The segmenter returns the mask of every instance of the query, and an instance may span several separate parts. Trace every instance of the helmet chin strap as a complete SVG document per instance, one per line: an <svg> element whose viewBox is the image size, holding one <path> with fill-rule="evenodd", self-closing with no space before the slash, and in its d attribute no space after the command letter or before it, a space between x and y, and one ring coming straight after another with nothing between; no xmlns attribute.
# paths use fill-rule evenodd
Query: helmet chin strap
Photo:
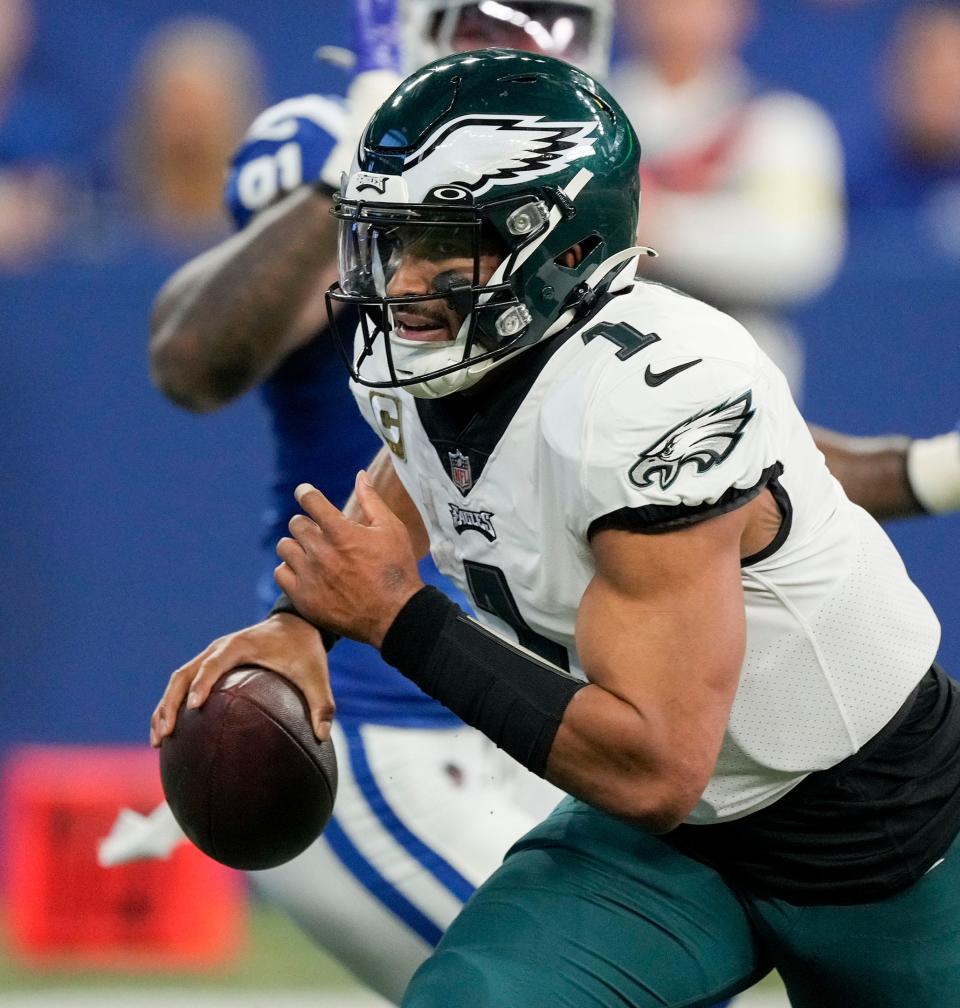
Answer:
<svg viewBox="0 0 960 1008"><path fill-rule="evenodd" d="M633 246L618 252L599 263L582 285L581 289L590 301L596 300L594 292L610 276L606 290L610 292L619 291L631 285L634 281L641 256L655 257L659 254L654 250L645 246ZM556 334L573 322L577 315L576 305L563 311L551 326L547 327L543 338L547 338Z"/></svg>
<svg viewBox="0 0 960 1008"><path fill-rule="evenodd" d="M492 368L511 355L507 353L506 357L480 361L472 365L447 374L404 386L407 391L416 398L438 398L473 386ZM445 362L435 361L440 366L457 363L460 359L456 351L464 346L470 319L469 314L464 320L454 340L429 349L424 347L429 353L432 348L434 358L439 358L443 354L449 355ZM422 365L423 351L417 363Z"/></svg>

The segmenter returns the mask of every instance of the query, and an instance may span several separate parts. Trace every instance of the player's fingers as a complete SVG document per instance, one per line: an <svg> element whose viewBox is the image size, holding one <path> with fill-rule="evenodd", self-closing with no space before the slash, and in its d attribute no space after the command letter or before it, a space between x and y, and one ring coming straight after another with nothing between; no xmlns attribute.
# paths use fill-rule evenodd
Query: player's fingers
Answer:
<svg viewBox="0 0 960 1008"><path fill-rule="evenodd" d="M355 480L355 495L367 525L385 525L390 524L397 519L393 512L383 500L370 482L365 471L360 469Z"/></svg>
<svg viewBox="0 0 960 1008"><path fill-rule="evenodd" d="M298 503L308 517L312 519L327 536L332 536L350 522L322 493L309 483L297 485L294 495Z"/></svg>
<svg viewBox="0 0 960 1008"><path fill-rule="evenodd" d="M335 711L335 703L327 676L309 676L300 681L301 677L297 677L296 683L302 691L307 702L310 712L311 722L315 736L320 741L325 741L330 738L331 727Z"/></svg>
<svg viewBox="0 0 960 1008"><path fill-rule="evenodd" d="M324 534L319 525L311 518L303 514L296 514L288 521L288 528L292 536L302 544L310 543L316 546L323 542Z"/></svg>
<svg viewBox="0 0 960 1008"><path fill-rule="evenodd" d="M303 546L296 539L288 537L284 537L277 541L276 552L279 558L293 570L297 569L298 565L302 565L305 558L305 554Z"/></svg>
<svg viewBox="0 0 960 1008"><path fill-rule="evenodd" d="M203 661L199 663L196 673L190 683L186 703L187 709L196 709L202 706L216 682L225 674L242 663L244 659L228 644L214 648Z"/></svg>
<svg viewBox="0 0 960 1008"><path fill-rule="evenodd" d="M282 562L275 567L274 572L274 580L281 592L291 597L297 586L297 579L295 574L290 566L286 562Z"/></svg>
<svg viewBox="0 0 960 1008"><path fill-rule="evenodd" d="M173 731L176 723L177 713L187 691L189 680L185 678L173 688L168 686L153 712L150 723L150 744L155 747L160 745L163 739Z"/></svg>
<svg viewBox="0 0 960 1008"><path fill-rule="evenodd" d="M162 709L162 704L160 702L151 714L149 730L149 742L152 747L158 747L167 733L166 726L166 716Z"/></svg>
<svg viewBox="0 0 960 1008"><path fill-rule="evenodd" d="M153 712L150 721L149 740L151 746L158 747L162 741L172 730L175 719L175 712L171 722L169 724L165 698L161 698Z"/></svg>
<svg viewBox="0 0 960 1008"><path fill-rule="evenodd" d="M198 663L206 656L213 646L212 644L197 656L174 671L169 678L168 683L151 717L150 726L150 742L154 747L159 746L163 739L174 730L179 709L188 691L190 682L195 674Z"/></svg>

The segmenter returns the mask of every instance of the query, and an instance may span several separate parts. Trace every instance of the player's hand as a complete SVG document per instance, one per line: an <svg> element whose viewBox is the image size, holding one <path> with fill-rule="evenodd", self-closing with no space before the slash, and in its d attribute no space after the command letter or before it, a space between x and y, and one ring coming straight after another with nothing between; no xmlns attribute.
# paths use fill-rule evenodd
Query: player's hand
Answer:
<svg viewBox="0 0 960 1008"><path fill-rule="evenodd" d="M235 226L241 230L256 213L303 185L322 181L335 188L339 185L342 156L333 166L330 155L349 131L346 108L343 100L317 95L306 95L281 102L260 114L251 126L230 163L225 190L225 203Z"/></svg>
<svg viewBox="0 0 960 1008"><path fill-rule="evenodd" d="M275 570L275 580L305 619L379 648L389 627L410 597L423 587L408 530L368 482L364 472L360 472L356 482L356 498L363 515L363 523L350 520L310 484L301 484L294 495L305 513L293 517L289 524L291 537L279 540L277 554L283 562Z"/></svg>
<svg viewBox="0 0 960 1008"><path fill-rule="evenodd" d="M356 56L355 75L347 91L346 106L348 126L325 166L324 180L337 188L342 174L350 171L364 129L375 112L401 82L402 68L399 40L400 36L397 0L354 0L353 42Z"/></svg>
<svg viewBox="0 0 960 1008"><path fill-rule="evenodd" d="M150 742L155 748L173 731L179 709L186 696L189 708L202 706L215 683L227 672L244 665L255 665L275 671L299 687L308 703L314 732L318 740L325 741L329 737L335 706L330 686L326 653L319 633L315 627L295 615L280 613L252 626L217 639L193 659L174 671L151 719Z"/></svg>

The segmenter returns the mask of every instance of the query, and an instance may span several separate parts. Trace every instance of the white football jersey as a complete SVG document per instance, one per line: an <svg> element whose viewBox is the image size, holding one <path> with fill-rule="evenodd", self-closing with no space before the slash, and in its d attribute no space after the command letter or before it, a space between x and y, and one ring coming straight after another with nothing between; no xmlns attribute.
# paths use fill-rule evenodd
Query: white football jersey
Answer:
<svg viewBox="0 0 960 1008"><path fill-rule="evenodd" d="M427 525L437 567L473 598L482 622L586 679L578 659L574 631L579 602L595 571L588 535L593 523L624 509L633 527L661 528L702 520L706 507L717 513L751 487L770 485L783 513L783 526L773 545L742 565L748 639L739 685L715 771L688 822L704 824L740 817L775 802L812 771L828 768L855 752L888 722L932 663L939 643L939 623L884 532L866 512L851 503L826 468L782 376L739 323L708 305L656 284L641 282L611 299L549 357L488 454L480 455L447 434L431 443L414 399L402 390L353 387L362 412L392 452L396 471Z"/></svg>

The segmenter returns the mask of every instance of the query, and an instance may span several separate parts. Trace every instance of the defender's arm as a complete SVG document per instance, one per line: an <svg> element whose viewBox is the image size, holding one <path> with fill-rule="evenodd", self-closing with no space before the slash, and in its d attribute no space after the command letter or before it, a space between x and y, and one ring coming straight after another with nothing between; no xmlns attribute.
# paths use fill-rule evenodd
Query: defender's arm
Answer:
<svg viewBox="0 0 960 1008"><path fill-rule="evenodd" d="M855 437L809 425L817 446L824 454L828 468L841 484L848 497L880 520L934 513L945 513L960 509L960 435L956 431L927 439L914 439L899 435L879 437Z"/></svg>
<svg viewBox="0 0 960 1008"><path fill-rule="evenodd" d="M200 412L214 411L258 384L294 349L304 344L325 320L323 293L335 278L336 221L330 216L331 197L310 187L301 187L258 215L241 231L187 263L167 281L155 299L151 320L150 363L153 380L166 395L181 406Z"/></svg>

